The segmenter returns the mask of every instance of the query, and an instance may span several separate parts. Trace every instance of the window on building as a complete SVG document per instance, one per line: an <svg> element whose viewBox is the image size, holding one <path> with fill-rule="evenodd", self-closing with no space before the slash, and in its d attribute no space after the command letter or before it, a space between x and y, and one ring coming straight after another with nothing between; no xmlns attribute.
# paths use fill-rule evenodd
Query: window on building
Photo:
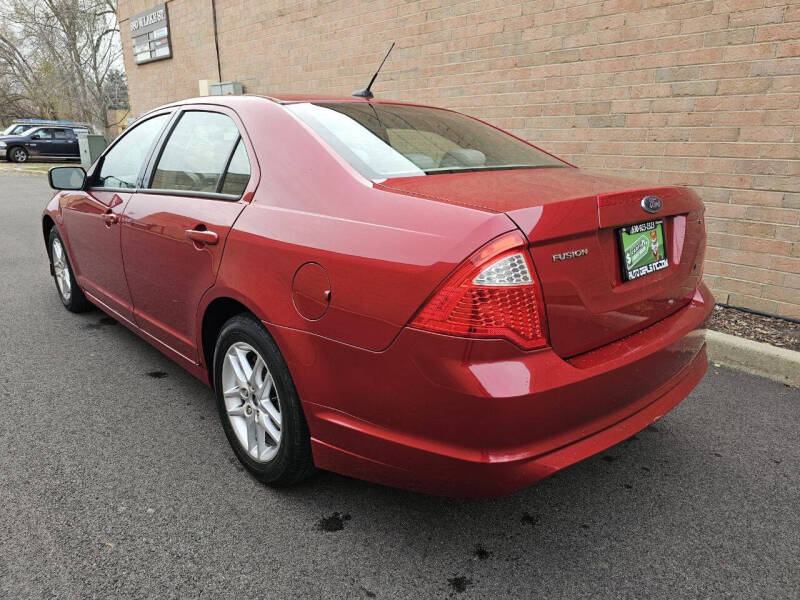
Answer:
<svg viewBox="0 0 800 600"><path fill-rule="evenodd" d="M150 187L157 190L173 190L212 193L217 192L217 185L239 136L238 130L232 119L224 114L198 111L191 111L183 114L167 141L155 170Z"/></svg>
<svg viewBox="0 0 800 600"><path fill-rule="evenodd" d="M239 196L243 194L249 180L251 172L250 164L244 142L240 139L233 155L229 166L224 176L222 185L220 189L221 193Z"/></svg>
<svg viewBox="0 0 800 600"><path fill-rule="evenodd" d="M171 116L169 113L156 116L132 127L108 152L104 157L96 182L96 187L117 188L136 188L138 178L145 161L149 155L158 137Z"/></svg>

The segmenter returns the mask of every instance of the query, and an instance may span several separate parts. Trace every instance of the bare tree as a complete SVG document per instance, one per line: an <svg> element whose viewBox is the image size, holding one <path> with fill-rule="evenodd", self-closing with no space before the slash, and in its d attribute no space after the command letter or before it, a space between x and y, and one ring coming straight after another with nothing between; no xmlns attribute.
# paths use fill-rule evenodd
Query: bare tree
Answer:
<svg viewBox="0 0 800 600"><path fill-rule="evenodd" d="M115 10L115 0L6 0L0 11L0 77L6 77L13 85L14 91L42 116L72 118L92 123L106 133L115 124L108 121L109 85L118 86L121 63L121 48Z"/></svg>
<svg viewBox="0 0 800 600"><path fill-rule="evenodd" d="M4 73L0 73L0 123L6 123L16 117L26 117L33 116L40 111L29 101L27 96L17 83L14 78Z"/></svg>

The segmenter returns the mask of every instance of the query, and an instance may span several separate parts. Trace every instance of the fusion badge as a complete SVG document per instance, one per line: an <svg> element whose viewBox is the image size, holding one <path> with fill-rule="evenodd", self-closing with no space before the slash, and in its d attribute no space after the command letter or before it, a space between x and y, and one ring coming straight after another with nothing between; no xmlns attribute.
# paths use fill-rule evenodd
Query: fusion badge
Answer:
<svg viewBox="0 0 800 600"><path fill-rule="evenodd" d="M569 251L561 253L553 254L552 257L553 262L563 261L583 256L588 255L588 248L576 249L578 250Z"/></svg>

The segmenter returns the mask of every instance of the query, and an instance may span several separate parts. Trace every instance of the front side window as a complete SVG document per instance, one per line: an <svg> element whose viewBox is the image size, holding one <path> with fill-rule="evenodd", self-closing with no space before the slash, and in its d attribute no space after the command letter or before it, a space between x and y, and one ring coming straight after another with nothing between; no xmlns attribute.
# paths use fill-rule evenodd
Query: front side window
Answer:
<svg viewBox="0 0 800 600"><path fill-rule="evenodd" d="M38 131L34 132L32 136L36 139L45 140L53 140L53 129L39 129Z"/></svg>
<svg viewBox="0 0 800 600"><path fill-rule="evenodd" d="M374 180L396 177L420 176L454 172L551 167L566 167L565 163L510 135L465 115L436 108L390 104L341 102L343 103L303 103L291 104L286 107L309 126L336 152L366 178Z"/></svg>
<svg viewBox="0 0 800 600"><path fill-rule="evenodd" d="M139 175L144 164L157 138L169 119L171 115L167 113L153 117L135 126L122 137L108 152L104 157L97 178L96 187L117 188L136 188Z"/></svg>
<svg viewBox="0 0 800 600"><path fill-rule="evenodd" d="M156 190L172 190L211 193L217 192L218 183L239 137L238 129L232 119L225 114L199 111L190 111L183 114L166 143L155 170L150 187Z"/></svg>

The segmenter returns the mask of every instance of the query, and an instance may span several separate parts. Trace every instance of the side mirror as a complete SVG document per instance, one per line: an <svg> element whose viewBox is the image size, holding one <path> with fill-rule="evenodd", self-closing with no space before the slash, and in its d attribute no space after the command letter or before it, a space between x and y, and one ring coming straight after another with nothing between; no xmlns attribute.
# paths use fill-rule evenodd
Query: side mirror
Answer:
<svg viewBox="0 0 800 600"><path fill-rule="evenodd" d="M31 136L32 141L33 140L37 140L41 138L40 137L39 134L35 134Z"/></svg>
<svg viewBox="0 0 800 600"><path fill-rule="evenodd" d="M50 169L48 173L49 185L56 190L83 190L86 178L86 173L82 167L69 166L63 167L55 167Z"/></svg>

